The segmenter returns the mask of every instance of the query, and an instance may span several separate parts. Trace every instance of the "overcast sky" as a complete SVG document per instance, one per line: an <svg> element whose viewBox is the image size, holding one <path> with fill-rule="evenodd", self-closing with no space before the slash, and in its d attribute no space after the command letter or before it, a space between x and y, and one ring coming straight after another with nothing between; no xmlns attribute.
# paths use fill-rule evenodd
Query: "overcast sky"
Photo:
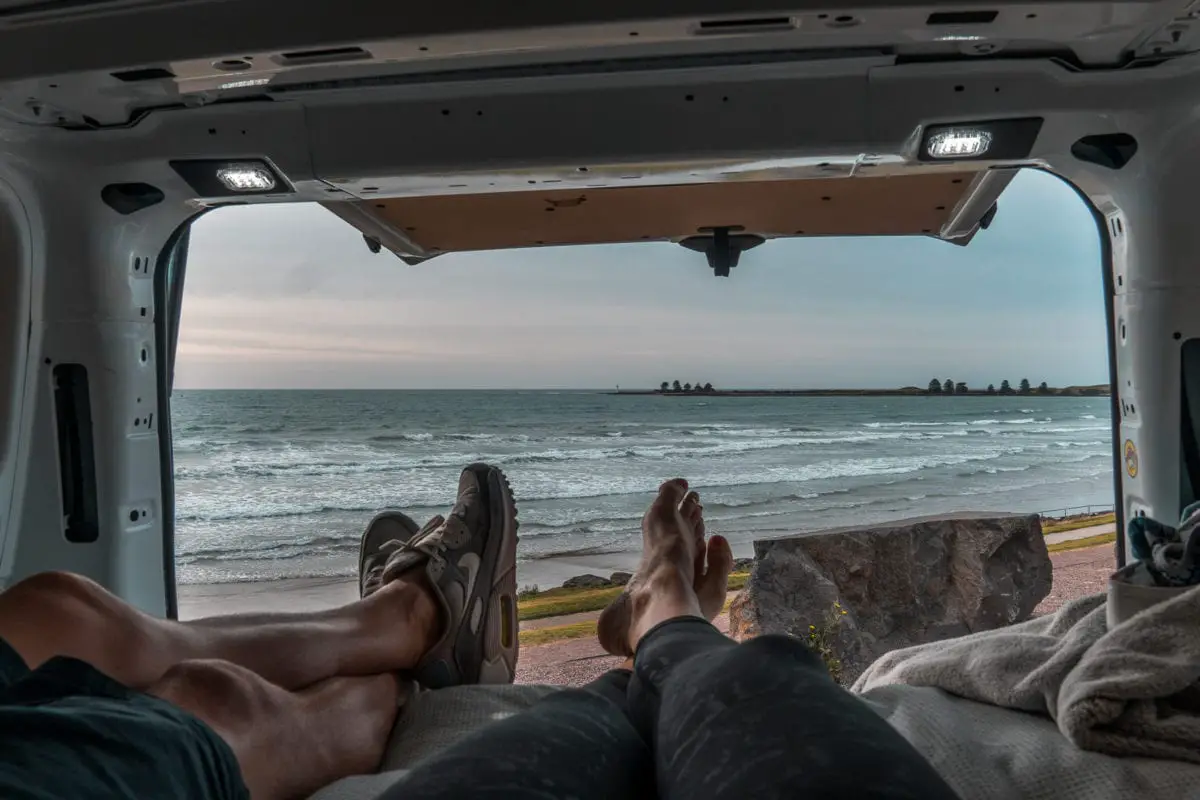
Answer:
<svg viewBox="0 0 1200 800"><path fill-rule="evenodd" d="M1031 171L1018 177L1000 200L996 222L965 248L925 238L776 240L746 254L730 279L715 279L701 255L670 244L643 244L447 255L412 268L387 253L372 255L354 229L316 205L230 207L209 213L195 225L187 275L176 383L181 388L584 388L656 386L661 380L708 381L719 387L846 388L924 385L935 375L981 386L1025 377L1059 386L1107 381L1099 247L1094 222L1074 192L1051 176Z"/></svg>

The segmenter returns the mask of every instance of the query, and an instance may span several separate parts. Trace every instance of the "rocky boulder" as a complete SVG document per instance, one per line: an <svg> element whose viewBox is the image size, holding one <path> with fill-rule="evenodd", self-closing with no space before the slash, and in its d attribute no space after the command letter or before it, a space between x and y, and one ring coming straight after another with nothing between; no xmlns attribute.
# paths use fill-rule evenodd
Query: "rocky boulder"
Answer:
<svg viewBox="0 0 1200 800"><path fill-rule="evenodd" d="M609 580L601 576L590 574L585 574L572 577L563 582L563 588L597 588L611 586Z"/></svg>
<svg viewBox="0 0 1200 800"><path fill-rule="evenodd" d="M825 627L837 602L845 612L832 627L830 647L841 662L843 683L849 683L879 655L899 648L1005 626L1027 619L1051 588L1052 568L1037 515L988 514L949 515L827 531L755 542L755 562L748 583L730 609L730 634L739 640L766 633L789 633L807 639L810 626Z"/></svg>

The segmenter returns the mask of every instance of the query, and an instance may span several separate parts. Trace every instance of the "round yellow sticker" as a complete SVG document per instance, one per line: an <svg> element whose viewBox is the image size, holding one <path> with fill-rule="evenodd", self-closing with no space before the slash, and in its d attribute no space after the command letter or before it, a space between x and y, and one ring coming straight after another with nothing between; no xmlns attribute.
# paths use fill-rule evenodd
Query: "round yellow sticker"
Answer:
<svg viewBox="0 0 1200 800"><path fill-rule="evenodd" d="M1124 447L1124 457L1127 474L1132 478L1136 477L1138 473L1138 454L1136 446L1132 440L1126 440Z"/></svg>

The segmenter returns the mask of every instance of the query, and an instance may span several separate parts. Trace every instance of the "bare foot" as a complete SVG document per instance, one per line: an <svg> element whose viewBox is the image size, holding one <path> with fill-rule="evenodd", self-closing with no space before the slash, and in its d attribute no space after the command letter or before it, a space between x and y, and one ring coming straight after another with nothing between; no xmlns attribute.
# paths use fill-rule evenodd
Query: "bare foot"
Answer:
<svg viewBox="0 0 1200 800"><path fill-rule="evenodd" d="M622 594L602 612L598 624L598 637L605 650L615 655L631 657L642 634L659 622L677 616L692 615L711 620L719 614L724 604L728 576L733 566L732 553L724 537L714 537L706 543L704 522L698 493L687 491L686 481L678 479L662 484L658 495L643 519L643 556L637 572Z"/></svg>

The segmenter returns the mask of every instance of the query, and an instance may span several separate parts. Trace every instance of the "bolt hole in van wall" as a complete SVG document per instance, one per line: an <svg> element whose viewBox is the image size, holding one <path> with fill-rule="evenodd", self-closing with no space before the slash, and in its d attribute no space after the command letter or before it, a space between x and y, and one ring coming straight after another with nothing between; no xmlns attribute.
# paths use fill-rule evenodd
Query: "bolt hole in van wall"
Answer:
<svg viewBox="0 0 1200 800"><path fill-rule="evenodd" d="M731 199L746 225L716 197L691 196L673 231L661 221L671 196L607 198L600 193L542 187L506 209L440 218L438 210L371 201L379 213L405 216L407 236L445 255L408 265L319 205L229 207L205 214L192 225L172 402L180 617L247 609L315 607L352 599L360 529L377 510L395 506L422 520L450 504L458 468L476 458L500 463L512 478L522 517L519 584L547 588L575 575L629 569L635 562L640 515L659 480L684 474L702 494L710 524L747 557L753 538L960 510L1065 513L1080 507L1111 509L1113 488L1101 254L1095 219L1073 188L1048 173L1025 171L1005 188L986 227L964 248L927 235L955 209L960 185L928 186L890 216L834 184L792 197L786 237L745 249L727 277L716 278L710 252L714 238L753 235L756 215L778 226L779 197L762 204L750 193ZM850 390L837 395L728 394L734 390ZM588 236L634 243L588 245Z"/></svg>

